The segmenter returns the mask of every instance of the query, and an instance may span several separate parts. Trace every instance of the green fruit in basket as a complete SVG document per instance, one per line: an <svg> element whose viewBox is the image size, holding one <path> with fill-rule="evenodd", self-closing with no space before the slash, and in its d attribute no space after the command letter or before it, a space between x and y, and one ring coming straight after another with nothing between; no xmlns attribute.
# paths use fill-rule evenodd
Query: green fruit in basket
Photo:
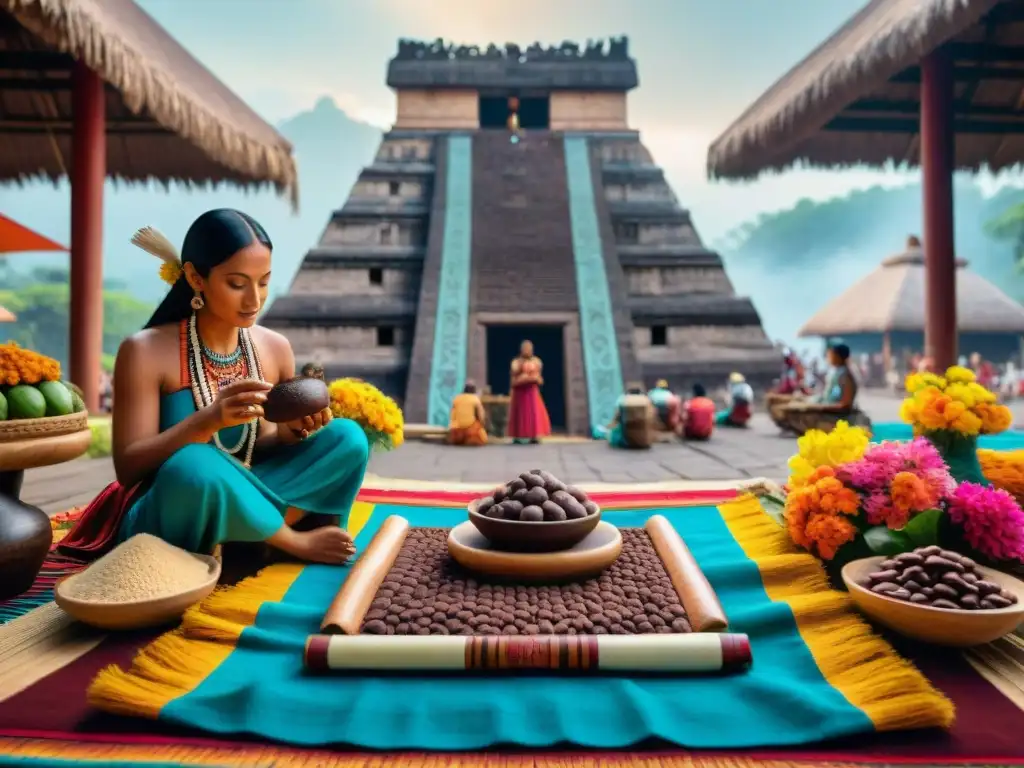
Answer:
<svg viewBox="0 0 1024 768"><path fill-rule="evenodd" d="M8 417L8 403L6 397L3 393L0 393L0 421L6 420Z"/></svg>
<svg viewBox="0 0 1024 768"><path fill-rule="evenodd" d="M74 412L74 405L71 391L61 381L46 381L38 383L37 388L42 394L46 402L46 416L64 416Z"/></svg>
<svg viewBox="0 0 1024 768"><path fill-rule="evenodd" d="M76 395L80 398L84 398L84 394L80 388L75 384L71 382L66 380L62 380L61 383L74 395Z"/></svg>
<svg viewBox="0 0 1024 768"><path fill-rule="evenodd" d="M82 412L87 410L83 399L78 393L73 390L71 392L71 396L73 407L73 412L76 413Z"/></svg>
<svg viewBox="0 0 1024 768"><path fill-rule="evenodd" d="M45 397L35 386L24 384L13 386L7 393L8 410L10 420L40 418L46 416L47 403Z"/></svg>

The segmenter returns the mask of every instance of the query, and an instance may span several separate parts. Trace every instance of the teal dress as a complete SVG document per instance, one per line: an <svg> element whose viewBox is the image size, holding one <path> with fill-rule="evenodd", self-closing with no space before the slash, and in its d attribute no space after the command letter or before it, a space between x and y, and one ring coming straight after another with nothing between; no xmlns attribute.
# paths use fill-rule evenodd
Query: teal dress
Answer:
<svg viewBox="0 0 1024 768"><path fill-rule="evenodd" d="M148 486L127 511L119 529L120 541L139 533L149 533L191 552L208 553L220 542L263 542L283 526L285 511L292 506L308 513L338 516L343 526L361 485L369 457L368 439L360 426L351 420L335 419L298 445L282 446L250 469L211 443L186 445L171 456L157 471ZM160 428L162 432L196 412L191 390L183 389L161 397ZM220 431L220 442L230 447L238 443L241 433L241 426Z"/></svg>

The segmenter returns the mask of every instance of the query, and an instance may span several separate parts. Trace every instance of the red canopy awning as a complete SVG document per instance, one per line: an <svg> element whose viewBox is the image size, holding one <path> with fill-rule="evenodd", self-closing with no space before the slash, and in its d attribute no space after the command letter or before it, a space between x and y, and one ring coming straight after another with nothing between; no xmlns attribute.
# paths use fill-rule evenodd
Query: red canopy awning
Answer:
<svg viewBox="0 0 1024 768"><path fill-rule="evenodd" d="M25 252L48 251L57 251L66 252L68 248L35 232L0 214L0 254Z"/></svg>

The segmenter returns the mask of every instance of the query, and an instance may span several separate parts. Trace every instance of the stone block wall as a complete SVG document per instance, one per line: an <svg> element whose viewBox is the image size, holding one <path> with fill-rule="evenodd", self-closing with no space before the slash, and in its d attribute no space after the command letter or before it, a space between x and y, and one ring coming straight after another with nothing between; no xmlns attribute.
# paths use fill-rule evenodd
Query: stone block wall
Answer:
<svg viewBox="0 0 1024 768"><path fill-rule="evenodd" d="M339 245L396 246L424 246L428 227L426 221L408 218L390 220L384 217L377 219L366 217L358 219L331 220L320 241L321 246Z"/></svg>
<svg viewBox="0 0 1024 768"><path fill-rule="evenodd" d="M298 365L312 361L328 366L347 368L350 375L359 375L360 366L368 363L401 365L408 361L413 330L407 323L393 326L381 326L389 329L390 339L380 339L381 334L377 326L333 326L329 327L315 326L283 329L295 350ZM381 341L391 341L385 346Z"/></svg>
<svg viewBox="0 0 1024 768"><path fill-rule="evenodd" d="M289 290L290 295L304 295L309 296L326 294L349 296L397 296L414 298L418 295L420 284L419 269L380 268L376 269L354 266L340 265L334 266L302 269L296 275ZM381 277L380 283L374 283L371 277Z"/></svg>
<svg viewBox="0 0 1024 768"><path fill-rule="evenodd" d="M621 131L628 130L627 110L627 96L625 92L601 92L555 91L550 94L550 126L552 131Z"/></svg>
<svg viewBox="0 0 1024 768"><path fill-rule="evenodd" d="M729 294L733 293L733 286L723 268L717 267L696 266L692 267L628 267L624 268L630 294L636 296L651 296L680 295L696 293L718 293Z"/></svg>
<svg viewBox="0 0 1024 768"><path fill-rule="evenodd" d="M479 96L476 90L403 90L397 92L397 112L394 128L398 129L471 130L479 128Z"/></svg>
<svg viewBox="0 0 1024 768"><path fill-rule="evenodd" d="M433 141L429 138L403 138L385 137L378 149L375 159L375 163L386 163L399 161L412 162L429 162L433 160Z"/></svg>

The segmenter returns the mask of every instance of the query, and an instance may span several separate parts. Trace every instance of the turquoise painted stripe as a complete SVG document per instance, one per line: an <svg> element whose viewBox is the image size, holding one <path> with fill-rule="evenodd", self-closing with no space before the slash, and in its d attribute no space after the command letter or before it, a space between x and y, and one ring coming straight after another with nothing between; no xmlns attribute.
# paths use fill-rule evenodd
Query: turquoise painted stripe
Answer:
<svg viewBox="0 0 1024 768"><path fill-rule="evenodd" d="M564 143L571 225L585 371L592 433L598 437L614 415L617 401L623 390L623 382L613 318L613 311L604 262L587 139L582 137L565 137Z"/></svg>
<svg viewBox="0 0 1024 768"><path fill-rule="evenodd" d="M472 139L468 136L450 136L448 140L445 211L441 267L427 410L428 423L439 426L447 426L452 399L464 384L466 377L471 256L472 212Z"/></svg>

